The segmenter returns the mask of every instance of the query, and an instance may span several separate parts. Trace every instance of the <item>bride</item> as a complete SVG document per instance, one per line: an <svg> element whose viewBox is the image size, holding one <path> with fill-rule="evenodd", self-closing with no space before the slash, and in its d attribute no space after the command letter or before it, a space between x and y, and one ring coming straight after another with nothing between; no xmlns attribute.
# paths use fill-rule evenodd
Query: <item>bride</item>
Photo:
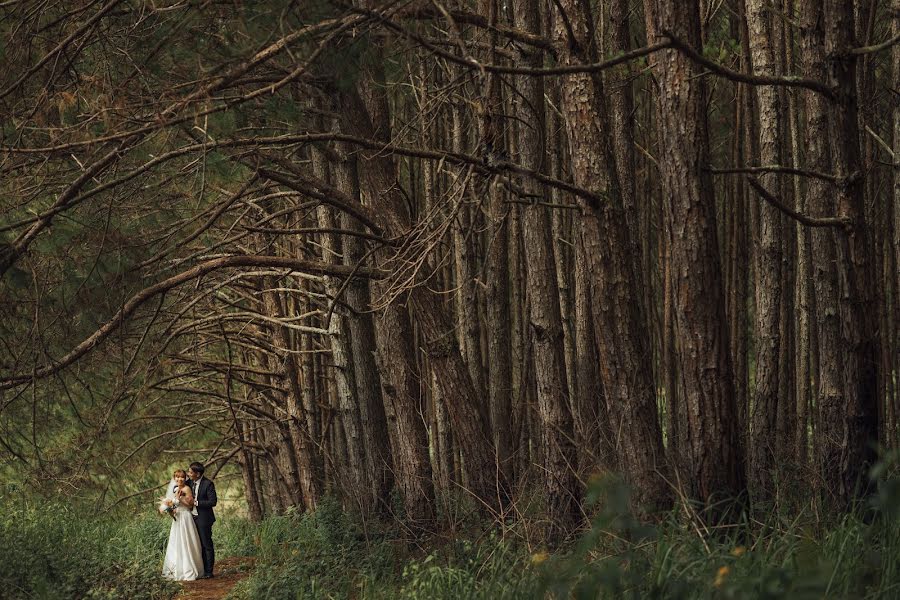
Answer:
<svg viewBox="0 0 900 600"><path fill-rule="evenodd" d="M166 499L177 500L177 506L174 513L175 518L172 523L162 573L165 578L176 580L195 580L200 575L202 567L202 559L200 539L192 515L194 500L190 486L186 485L187 473L183 470L179 469L174 471L172 480L167 488Z"/></svg>

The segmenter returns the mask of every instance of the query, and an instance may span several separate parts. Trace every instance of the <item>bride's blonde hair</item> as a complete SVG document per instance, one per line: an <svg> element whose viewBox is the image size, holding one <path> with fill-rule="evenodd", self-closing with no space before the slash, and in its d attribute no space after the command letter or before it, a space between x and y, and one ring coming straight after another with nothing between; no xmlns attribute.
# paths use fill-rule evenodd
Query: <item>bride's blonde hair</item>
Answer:
<svg viewBox="0 0 900 600"><path fill-rule="evenodd" d="M173 471L173 479L179 475L177 474L181 474L185 479L186 481L187 477L188 479L186 471L182 469L177 469Z"/></svg>

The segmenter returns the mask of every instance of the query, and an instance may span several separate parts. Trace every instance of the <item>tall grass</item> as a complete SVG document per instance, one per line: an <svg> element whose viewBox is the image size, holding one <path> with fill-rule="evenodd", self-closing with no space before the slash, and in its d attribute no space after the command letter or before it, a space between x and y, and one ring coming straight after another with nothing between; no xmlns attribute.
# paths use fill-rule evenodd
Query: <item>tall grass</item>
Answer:
<svg viewBox="0 0 900 600"><path fill-rule="evenodd" d="M336 503L326 500L320 504L315 514L290 513L286 515L269 517L260 524L254 534L257 559L253 575L235 588L230 597L237 599L277 599L369 597L370 592L388 582L397 570L396 554L387 542L368 544L359 539L349 518Z"/></svg>
<svg viewBox="0 0 900 600"><path fill-rule="evenodd" d="M162 562L172 522L148 507L140 513L99 514L92 512L89 506L77 507L63 501L39 502L28 497L20 487L8 486L0 496L0 599L70 600L74 598L156 600L173 598L182 587L161 577ZM251 555L258 551L257 527L244 518L228 514L220 515L213 531L218 557Z"/></svg>
<svg viewBox="0 0 900 600"><path fill-rule="evenodd" d="M415 549L387 538L366 542L357 534L355 524L329 502L314 515L294 514L266 519L254 533L258 558L255 572L232 592L232 600L256 598L291 599L357 598L362 599L542 598L725 599L890 599L900 597L900 482L883 479L873 500L850 513L826 522L803 510L789 519L773 513L761 520L747 518L736 525L710 530L675 513L652 526L639 522L628 511L627 489L616 483L602 483L591 491L598 509L590 528L564 550L551 554L540 548L527 547L515 529L486 530L440 543L435 539L423 542Z"/></svg>
<svg viewBox="0 0 900 600"><path fill-rule="evenodd" d="M862 507L825 527L812 514L802 513L787 521L772 513L765 521L747 520L735 526L706 531L674 515L654 529L641 526L629 517L601 512L592 527L571 552L550 558L543 563L535 596L610 598L714 599L900 598L900 523L890 511Z"/></svg>
<svg viewBox="0 0 900 600"><path fill-rule="evenodd" d="M333 501L324 501L314 514L287 513L256 524L224 514L214 529L218 556L256 556L252 574L231 591L231 600L336 598L421 600L562 598L705 599L887 599L900 597L900 480L885 478L881 472L874 497L853 511L827 519L808 511L788 517L773 513L762 519L750 519L712 531L676 512L650 526L629 513L627 489L613 481L602 482L590 490L595 509L592 525L566 547L553 553L528 544L525 525L466 527L466 534L440 535L414 541L393 537L401 532L391 526L363 535L363 529ZM170 599L180 588L158 576L170 522L151 513L114 518L58 503L33 505L18 490L0 500L0 598L107 598Z"/></svg>
<svg viewBox="0 0 900 600"><path fill-rule="evenodd" d="M87 509L77 509L62 502L29 502L21 489L8 488L0 501L0 598L66 599L81 598L119 598L150 599L171 598L179 586L160 578L161 557L168 537L168 524L152 513L135 518L115 519L106 514L96 514Z"/></svg>

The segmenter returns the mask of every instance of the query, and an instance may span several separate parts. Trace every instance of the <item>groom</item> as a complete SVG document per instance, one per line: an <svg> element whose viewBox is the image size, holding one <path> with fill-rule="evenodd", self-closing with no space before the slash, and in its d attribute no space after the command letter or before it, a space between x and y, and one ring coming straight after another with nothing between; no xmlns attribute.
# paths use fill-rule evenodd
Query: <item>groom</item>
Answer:
<svg viewBox="0 0 900 600"><path fill-rule="evenodd" d="M193 511L193 517L199 536L201 544L204 573L200 578L213 578L214 554L214 547L212 537L212 527L215 520L213 509L218 502L214 485L209 479L203 477L204 467L200 462L192 462L189 468L189 475L192 481L192 489L195 500L195 507Z"/></svg>

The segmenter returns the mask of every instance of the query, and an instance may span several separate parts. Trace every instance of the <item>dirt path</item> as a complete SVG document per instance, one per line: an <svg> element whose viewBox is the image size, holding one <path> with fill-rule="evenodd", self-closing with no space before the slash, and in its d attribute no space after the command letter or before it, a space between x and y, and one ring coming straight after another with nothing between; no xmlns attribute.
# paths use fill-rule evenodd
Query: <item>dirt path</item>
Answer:
<svg viewBox="0 0 900 600"><path fill-rule="evenodd" d="M216 574L214 578L187 582L183 583L184 589L176 598L176 600L219 600L225 597L234 585L249 575L250 570L253 566L254 558L250 557L229 557L216 562Z"/></svg>

